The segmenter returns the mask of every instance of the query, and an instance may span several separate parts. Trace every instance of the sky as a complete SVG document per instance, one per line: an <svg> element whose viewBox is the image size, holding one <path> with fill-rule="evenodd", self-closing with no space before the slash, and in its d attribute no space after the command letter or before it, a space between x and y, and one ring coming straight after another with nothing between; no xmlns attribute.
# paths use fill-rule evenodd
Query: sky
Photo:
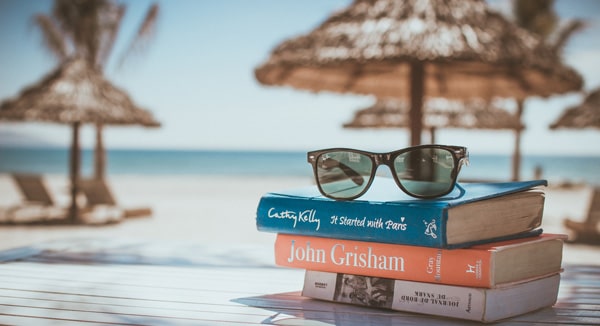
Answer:
<svg viewBox="0 0 600 326"><path fill-rule="evenodd" d="M271 50L287 38L307 33L326 19L329 14L350 4L350 0L283 1L279 0L161 1L119 1L127 6L124 24L105 72L107 78L117 86L126 90L137 104L151 111L163 126L157 129L105 126L104 141L108 149L132 148L153 149L305 150L333 147L351 147L370 150L392 150L410 146L408 129L384 130L350 130L342 128L342 124L350 120L354 112L373 103L374 97L325 93L315 93L284 87L263 86L254 78L254 69L267 59ZM0 0L0 101L17 96L23 88L35 83L57 66L57 62L42 46L41 32L32 24L32 17L39 13L51 13L52 0L23 1L19 0ZM583 96L580 92L546 98L530 98L525 103L524 122L527 128L522 135L521 146L523 154L600 155L600 130L575 130L551 131L548 127L567 107L581 103ZM584 20L588 27L573 36L564 51L564 62L578 71L585 79L584 90L589 91L600 86L600 0L556 0L555 9L562 21L575 18ZM64 125L45 123L14 123L0 122L0 146L68 146L70 142L70 128ZM438 129L435 136L439 143L467 146L471 153L512 153L515 139L511 131L471 131L451 129ZM119 68L116 62L148 7L155 2L160 6L158 25L152 41L143 52L131 58L126 66ZM82 146L92 148L94 144L94 128L87 126L82 129ZM511 0L489 0L490 5L499 11L510 12ZM421 138L426 141L429 136L425 132Z"/></svg>

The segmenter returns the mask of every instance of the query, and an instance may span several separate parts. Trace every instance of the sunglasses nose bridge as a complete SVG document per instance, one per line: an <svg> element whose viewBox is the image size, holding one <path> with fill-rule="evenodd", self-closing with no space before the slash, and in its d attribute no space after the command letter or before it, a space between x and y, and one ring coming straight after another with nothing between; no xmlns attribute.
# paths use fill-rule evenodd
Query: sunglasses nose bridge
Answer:
<svg viewBox="0 0 600 326"><path fill-rule="evenodd" d="M378 154L373 154L373 158L375 163L376 168L377 167L383 164L387 165L387 163L389 159L387 154L383 154L377 153Z"/></svg>
<svg viewBox="0 0 600 326"><path fill-rule="evenodd" d="M376 167L378 167L381 165L385 165L389 167L391 171L390 172L394 173L394 168L392 162L392 157L391 153L380 153L382 154L377 154L375 155Z"/></svg>

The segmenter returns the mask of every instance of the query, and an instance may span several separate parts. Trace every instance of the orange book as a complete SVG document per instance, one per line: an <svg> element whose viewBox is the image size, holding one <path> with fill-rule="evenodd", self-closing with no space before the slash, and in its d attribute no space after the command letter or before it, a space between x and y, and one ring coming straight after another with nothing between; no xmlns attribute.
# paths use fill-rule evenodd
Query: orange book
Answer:
<svg viewBox="0 0 600 326"><path fill-rule="evenodd" d="M551 234L543 234L539 236L485 244L461 249L441 249L425 247L337 239L320 237L278 234L275 243L275 260L277 265L318 271L353 274L403 280L476 287L493 288L503 284L537 278L561 271L563 241L567 235Z"/></svg>

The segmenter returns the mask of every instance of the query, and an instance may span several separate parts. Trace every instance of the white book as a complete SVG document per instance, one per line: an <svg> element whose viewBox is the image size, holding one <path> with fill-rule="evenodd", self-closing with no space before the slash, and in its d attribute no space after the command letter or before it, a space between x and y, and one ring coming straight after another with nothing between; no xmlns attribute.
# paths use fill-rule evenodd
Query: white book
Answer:
<svg viewBox="0 0 600 326"><path fill-rule="evenodd" d="M553 305L557 299L560 280L560 275L556 274L533 280L517 283L513 283L490 289L398 280L349 274L314 271L306 270L302 295L311 298L388 309L486 322L492 322L530 312Z"/></svg>

